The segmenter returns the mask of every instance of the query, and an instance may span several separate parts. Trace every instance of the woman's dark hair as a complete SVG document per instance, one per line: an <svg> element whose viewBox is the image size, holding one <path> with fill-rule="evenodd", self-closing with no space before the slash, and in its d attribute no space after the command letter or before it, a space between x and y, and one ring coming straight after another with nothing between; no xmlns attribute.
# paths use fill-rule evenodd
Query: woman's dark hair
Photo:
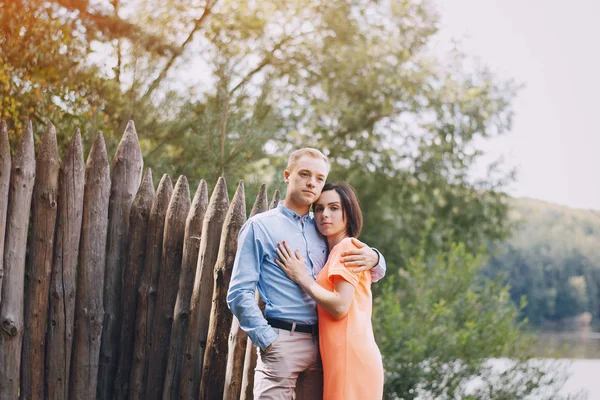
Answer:
<svg viewBox="0 0 600 400"><path fill-rule="evenodd" d="M343 215L345 216L347 224L347 235L353 237L358 238L362 229L363 223L363 217L356 194L352 186L345 182L337 184L328 183L323 187L322 192L333 190L337 192L340 197L342 206Z"/></svg>

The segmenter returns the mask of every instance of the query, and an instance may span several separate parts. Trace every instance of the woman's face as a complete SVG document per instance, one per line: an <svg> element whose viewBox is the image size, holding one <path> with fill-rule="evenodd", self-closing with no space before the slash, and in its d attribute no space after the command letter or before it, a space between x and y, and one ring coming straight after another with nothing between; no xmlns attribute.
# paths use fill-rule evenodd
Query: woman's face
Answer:
<svg viewBox="0 0 600 400"><path fill-rule="evenodd" d="M329 237L337 235L346 235L346 219L343 212L340 196L335 190L329 190L322 193L314 205L314 214L318 230L325 236Z"/></svg>

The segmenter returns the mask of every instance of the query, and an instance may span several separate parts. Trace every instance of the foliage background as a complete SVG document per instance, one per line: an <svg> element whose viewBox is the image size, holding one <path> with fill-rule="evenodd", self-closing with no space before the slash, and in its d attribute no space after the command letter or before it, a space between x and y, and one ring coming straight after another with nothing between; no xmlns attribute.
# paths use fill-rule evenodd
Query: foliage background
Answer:
<svg viewBox="0 0 600 400"><path fill-rule="evenodd" d="M363 240L378 247L386 257L389 272L384 283L376 285L375 326L384 356L387 374L386 395L392 398L413 398L419 393L447 399L464 394L464 384L475 375L486 376L486 358L502 356L514 358L516 365L499 383L488 379L476 398L517 398L534 392L540 387L554 387L563 369L534 367L528 360L529 337L521 332L519 317L553 318L597 307L597 292L587 280L598 269L584 267L555 293L572 300L568 311L538 310L551 294L552 284L541 289L543 301L536 301L535 294L504 284L519 278L521 249L509 247L509 262L494 247L509 238L516 220L509 218L510 202L503 190L514 174L502 174L495 162L476 180L472 170L482 155L478 143L510 130L513 112L510 106L519 89L515 82L498 80L486 67L471 60L457 48L442 57L432 53L430 44L438 29L439 15L428 0L265 0L261 2L233 0L0 0L0 115L9 122L12 143L17 140L26 119L33 119L38 137L48 122L57 126L61 150L76 128L81 130L87 148L98 131L103 131L111 154L129 119L135 120L146 164L157 174L186 175L192 183L204 178L212 185L223 174L233 188L238 179L245 179L249 203L263 181L272 190L284 190L281 173L289 150L302 146L320 147L334 165L329 181L348 180L357 189L366 218ZM483 274L484 258L491 248L494 255ZM522 293L535 300L521 304ZM532 274L543 273L544 268L529 268ZM586 277L583 293L580 276Z"/></svg>

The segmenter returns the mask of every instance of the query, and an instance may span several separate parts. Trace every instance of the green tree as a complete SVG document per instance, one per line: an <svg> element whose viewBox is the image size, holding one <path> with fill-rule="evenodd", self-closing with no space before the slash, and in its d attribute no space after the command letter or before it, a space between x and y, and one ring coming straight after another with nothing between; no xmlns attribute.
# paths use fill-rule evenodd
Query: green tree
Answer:
<svg viewBox="0 0 600 400"><path fill-rule="evenodd" d="M492 255L484 271L485 275L491 278L501 276L510 287L511 297L516 305L524 295L527 299L527 305L522 311L521 317L526 318L534 324L539 325L545 322L561 322L586 312L597 318L598 312L600 280L600 266L597 262L599 244L596 233L600 227L600 219L597 212L589 210L574 210L566 207L528 199L512 199L510 205L512 218L516 228L513 236L501 245L492 248Z"/></svg>
<svg viewBox="0 0 600 400"><path fill-rule="evenodd" d="M146 34L141 28L122 19L104 5L92 5L86 1L22 1L2 0L0 4L0 109L1 117L9 122L11 137L18 136L22 129L22 120L33 119L37 134L41 133L48 122L58 127L60 144L64 144L76 127L81 128L85 138L88 143L98 130L106 131L109 147L114 145L113 134L119 126L124 127L120 110L126 108L127 98L122 96L119 81L106 75L100 66L90 62L89 56L94 53L92 48L103 43L109 43L127 38L145 47L146 51L164 54L174 51L159 38Z"/></svg>
<svg viewBox="0 0 600 400"><path fill-rule="evenodd" d="M377 342L383 354L386 373L385 397L391 399L515 399L535 395L545 399L561 399L558 391L566 378L564 364L549 362L545 364L536 363L530 354L533 338L521 332L522 324L515 323L519 310L511 301L507 288L500 279L492 280L483 278L480 272L484 261L482 255L474 255L461 244L451 244L448 251L433 256L427 253L424 241L417 256L410 259L405 269L386 279L378 297L374 325ZM506 369L501 373L494 371L489 361L491 357L508 357ZM479 384L469 386L477 378Z"/></svg>
<svg viewBox="0 0 600 400"><path fill-rule="evenodd" d="M268 182L271 189L283 189L280 176L290 149L306 145L321 148L335 164L329 180L348 180L356 187L366 218L363 239L385 253L391 277L374 288L381 291L376 307L376 324L386 361L389 394L418 388L443 396L463 393L459 383L485 369L484 358L501 354L516 355L522 339L515 321L519 311L510 306L506 288L497 280L486 280L479 275L477 254L482 244L506 238L512 229L504 188L511 175L501 175L491 164L489 174L477 182L469 178L473 165L480 158L479 140L499 135L510 128L516 84L498 80L484 68L470 67L458 49L444 58L432 55L429 44L436 33L439 19L431 1L314 0L242 1L112 0L108 2L1 0L0 79L2 111L18 135L19 121L26 117L53 123L68 135L78 125L89 139L99 128L109 133L109 152L129 119L135 120L146 162L157 173L186 174L193 182L205 177L210 183L223 174L232 186L241 178L253 183ZM454 365L458 372L439 378L430 368ZM504 385L501 389L518 397L520 389ZM499 327L498 335L484 331L495 322ZM447 348L442 345L442 335L452 340ZM409 275L393 278L405 269Z"/></svg>

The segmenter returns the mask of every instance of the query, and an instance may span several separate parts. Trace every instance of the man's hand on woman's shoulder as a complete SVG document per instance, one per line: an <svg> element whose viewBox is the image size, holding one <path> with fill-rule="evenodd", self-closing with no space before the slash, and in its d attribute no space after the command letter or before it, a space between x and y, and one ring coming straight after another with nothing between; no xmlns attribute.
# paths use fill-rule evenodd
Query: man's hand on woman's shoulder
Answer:
<svg viewBox="0 0 600 400"><path fill-rule="evenodd" d="M379 254L374 250L364 243L353 237L351 240L356 247L355 249L347 250L341 253L341 257L340 261L345 264L346 267L353 268L352 271L356 273L369 270L379 264Z"/></svg>

